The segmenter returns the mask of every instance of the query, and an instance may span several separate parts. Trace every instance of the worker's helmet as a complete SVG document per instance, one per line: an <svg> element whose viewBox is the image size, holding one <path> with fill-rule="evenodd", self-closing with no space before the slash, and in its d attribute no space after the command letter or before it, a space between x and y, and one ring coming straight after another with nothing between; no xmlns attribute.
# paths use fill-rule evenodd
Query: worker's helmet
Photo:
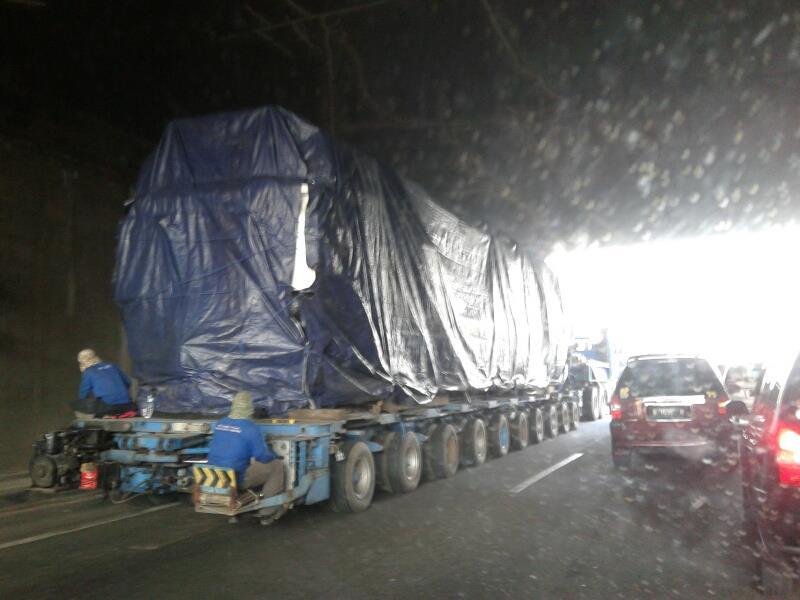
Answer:
<svg viewBox="0 0 800 600"><path fill-rule="evenodd" d="M84 349L78 353L77 359L78 361L80 370L83 371L87 368L99 363L102 362L100 357L97 355L93 349Z"/></svg>
<svg viewBox="0 0 800 600"><path fill-rule="evenodd" d="M232 401L230 413L229 414L230 418L237 419L251 419L254 413L253 403L251 395L245 391L238 391L235 395Z"/></svg>

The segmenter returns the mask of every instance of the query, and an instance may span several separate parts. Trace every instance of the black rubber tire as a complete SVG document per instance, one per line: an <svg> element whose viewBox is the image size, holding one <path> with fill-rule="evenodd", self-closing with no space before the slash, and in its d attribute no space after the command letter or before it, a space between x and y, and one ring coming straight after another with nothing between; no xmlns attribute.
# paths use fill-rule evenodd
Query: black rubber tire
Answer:
<svg viewBox="0 0 800 600"><path fill-rule="evenodd" d="M391 483L389 479L388 451L388 447L393 444L398 435L398 433L389 431L379 441L385 450L377 454L373 455L376 469L376 484L380 490L390 493L393 492Z"/></svg>
<svg viewBox="0 0 800 600"><path fill-rule="evenodd" d="M794 578L788 566L763 556L759 561L759 573L764 595L768 598L788 598L792 596L794 585Z"/></svg>
<svg viewBox="0 0 800 600"><path fill-rule="evenodd" d="M415 490L418 486L422 477L423 463L422 450L417 437L415 433L409 431L404 434L394 432L394 436L384 448L386 471L390 491L394 493L408 493Z"/></svg>
<svg viewBox="0 0 800 600"><path fill-rule="evenodd" d="M437 477L434 471L430 458L430 453L429 449L432 442L432 437L439 423L435 423L430 425L425 433L427 440L423 446L423 480L428 481L433 481L437 479Z"/></svg>
<svg viewBox="0 0 800 600"><path fill-rule="evenodd" d="M424 457L426 465L426 474L435 478L448 478L454 476L458 469L460 456L458 436L454 427L450 424L442 423L435 427L425 446Z"/></svg>
<svg viewBox="0 0 800 600"><path fill-rule="evenodd" d="M525 411L518 411L516 418L512 419L511 430L511 445L514 450L521 450L526 448L530 442L530 433L528 415Z"/></svg>
<svg viewBox="0 0 800 600"><path fill-rule="evenodd" d="M545 433L544 414L540 408L534 407L530 413L530 443L537 444L544 440Z"/></svg>
<svg viewBox="0 0 800 600"><path fill-rule="evenodd" d="M480 466L486 461L488 450L488 435L485 423L481 418L474 418L467 421L462 431L461 438L461 458L462 464L473 466Z"/></svg>
<svg viewBox="0 0 800 600"><path fill-rule="evenodd" d="M591 385L583 390L582 398L583 410L583 416L586 421L595 421L601 417L600 404L600 396L598 388L594 385Z"/></svg>
<svg viewBox="0 0 800 600"><path fill-rule="evenodd" d="M558 428L559 433L567 433L570 429L569 425L571 416L571 411L568 402L564 401L559 403L558 410L558 419L559 423Z"/></svg>
<svg viewBox="0 0 800 600"><path fill-rule="evenodd" d="M548 438L555 438L558 434L558 411L555 403L551 403L546 407L545 420L545 436Z"/></svg>
<svg viewBox="0 0 800 600"><path fill-rule="evenodd" d="M362 512L370 506L374 494L376 479L375 462L372 454L366 443L360 441L344 443L339 449L344 455L344 461L334 461L331 466L331 506L335 512ZM359 482L355 482L357 471Z"/></svg>
<svg viewBox="0 0 800 600"><path fill-rule="evenodd" d="M53 487L57 483L58 475L58 469L54 460L45 455L39 455L31 460L29 471L32 483L34 487L47 488Z"/></svg>
<svg viewBox="0 0 800 600"><path fill-rule="evenodd" d="M492 419L488 429L489 451L492 457L499 458L504 456L508 453L510 445L510 429L507 417L502 414L497 414Z"/></svg>
<svg viewBox="0 0 800 600"><path fill-rule="evenodd" d="M569 427L570 431L577 430L580 420L580 409L577 402L569 402L570 412L570 418Z"/></svg>

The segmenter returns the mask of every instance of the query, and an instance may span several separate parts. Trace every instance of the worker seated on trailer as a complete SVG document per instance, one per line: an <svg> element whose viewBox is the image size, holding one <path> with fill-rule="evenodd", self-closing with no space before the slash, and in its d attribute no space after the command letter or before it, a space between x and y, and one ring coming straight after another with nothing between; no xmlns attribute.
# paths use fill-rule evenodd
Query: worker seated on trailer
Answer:
<svg viewBox="0 0 800 600"><path fill-rule="evenodd" d="M79 367L82 374L79 391L79 398L72 404L77 418L136 416L136 407L129 396L130 380L121 369L112 363L105 362L91 349L84 349L77 355Z"/></svg>
<svg viewBox="0 0 800 600"><path fill-rule="evenodd" d="M254 412L252 398L248 392L240 391L234 396L229 416L217 421L209 448L208 465L233 469L236 473L238 490L243 490L263 486L262 492L265 497L275 496L283 490L284 480L283 462L267 448L263 435L257 425L251 420Z"/></svg>

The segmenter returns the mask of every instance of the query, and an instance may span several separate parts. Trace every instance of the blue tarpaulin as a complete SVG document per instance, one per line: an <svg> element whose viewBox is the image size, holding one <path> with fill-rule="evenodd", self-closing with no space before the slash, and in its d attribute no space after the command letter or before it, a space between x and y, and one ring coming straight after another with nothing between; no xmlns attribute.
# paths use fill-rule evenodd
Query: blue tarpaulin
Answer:
<svg viewBox="0 0 800 600"><path fill-rule="evenodd" d="M551 273L512 243L471 227L434 203L424 191L374 160L332 140L320 130L279 107L175 121L168 126L156 151L143 166L132 202L120 230L115 277L115 297L121 309L140 394L154 393L158 412L226 413L235 390L250 390L258 407L275 416L293 407L351 405L383 397L425 403L444 390L530 389L544 387L564 363L569 339L556 282Z"/></svg>

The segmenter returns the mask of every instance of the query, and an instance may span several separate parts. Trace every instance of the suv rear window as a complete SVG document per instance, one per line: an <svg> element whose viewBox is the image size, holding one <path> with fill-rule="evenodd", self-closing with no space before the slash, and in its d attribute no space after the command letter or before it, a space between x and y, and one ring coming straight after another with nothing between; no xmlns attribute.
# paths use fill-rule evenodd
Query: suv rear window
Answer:
<svg viewBox="0 0 800 600"><path fill-rule="evenodd" d="M708 362L701 359L666 358L664 359L651 359L639 361L629 364L622 373L618 385L618 389L629 388L629 397L665 396L702 395L711 390L722 393L721 385L712 368Z"/></svg>

